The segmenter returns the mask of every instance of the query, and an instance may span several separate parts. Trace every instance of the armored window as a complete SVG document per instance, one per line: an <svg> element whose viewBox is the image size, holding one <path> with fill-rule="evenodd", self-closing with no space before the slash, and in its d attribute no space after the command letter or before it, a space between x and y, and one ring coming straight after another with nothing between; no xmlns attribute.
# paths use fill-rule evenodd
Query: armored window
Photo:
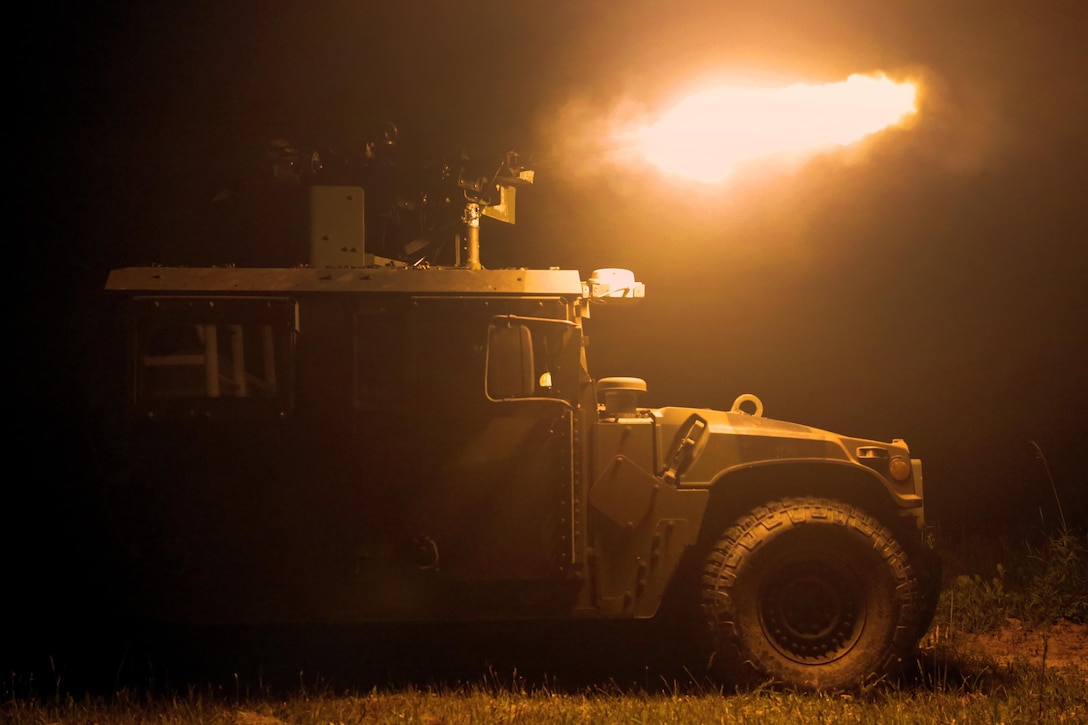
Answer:
<svg viewBox="0 0 1088 725"><path fill-rule="evenodd" d="M297 306L293 300L281 298L160 297L135 299L133 347L133 402L138 412L149 417L208 417L239 415L277 415L288 411L291 401L293 349L297 328Z"/></svg>
<svg viewBox="0 0 1088 725"><path fill-rule="evenodd" d="M455 409L462 411L484 408L486 404L483 387L484 360L487 338L487 324L490 314L489 300L449 299L418 297L413 300L413 336L412 340L413 374L410 391L416 403L425 410Z"/></svg>
<svg viewBox="0 0 1088 725"><path fill-rule="evenodd" d="M394 307L375 306L357 311L354 318L354 336L355 406L362 409L387 407L401 400L406 376L405 345L405 315Z"/></svg>

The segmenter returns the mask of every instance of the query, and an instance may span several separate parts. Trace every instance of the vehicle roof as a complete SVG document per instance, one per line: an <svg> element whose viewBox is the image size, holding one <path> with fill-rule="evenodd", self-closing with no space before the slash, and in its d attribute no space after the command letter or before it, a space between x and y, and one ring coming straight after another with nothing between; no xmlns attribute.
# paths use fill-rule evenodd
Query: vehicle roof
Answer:
<svg viewBox="0 0 1088 725"><path fill-rule="evenodd" d="M484 295L501 294L582 295L583 288L579 273L574 270L531 270L523 269L475 270L456 267L429 268L425 269L384 267L366 268L244 268L222 267L130 267L111 270L105 288L114 291L176 293L294 293L299 292L477 294Z"/></svg>

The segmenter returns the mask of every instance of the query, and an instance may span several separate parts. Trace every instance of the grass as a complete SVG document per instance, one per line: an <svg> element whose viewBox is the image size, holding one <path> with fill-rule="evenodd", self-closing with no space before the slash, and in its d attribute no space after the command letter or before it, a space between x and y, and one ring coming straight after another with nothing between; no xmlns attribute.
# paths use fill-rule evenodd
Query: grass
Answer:
<svg viewBox="0 0 1088 725"><path fill-rule="evenodd" d="M1037 669L1021 664L1001 667L983 662L963 662L939 654L924 681L908 689L879 687L853 695L805 695L769 690L737 694L691 685L636 692L609 686L569 693L553 691L546 687L524 689L515 683L436 688L374 689L364 694L326 690L298 692L287 698L262 697L240 700L215 692L190 691L170 697L149 698L126 690L108 697L62 698L54 701L10 700L0 710L0 717L13 725L51 723L196 723L246 725L385 723L418 723L422 725L469 723L830 723L1013 722L1052 723L1085 722L1088 687L1083 672L1048 672L1041 678Z"/></svg>
<svg viewBox="0 0 1088 725"><path fill-rule="evenodd" d="M1088 669L1020 659L1003 662L961 649L949 632L989 632L1014 615L1026 622L1085 621L1085 539L1064 530L1048 538L993 549L992 539L951 541L946 570L946 585L934 629L946 635L927 638L909 677L901 683L881 683L851 694L808 695L766 688L737 693L691 676L621 686L613 681L577 686L490 671L476 682L441 681L428 687L419 683L363 689L341 688L299 672L297 681L285 689L245 675L215 686L119 688L107 695L67 693L57 672L55 687L36 687L13 674L3 688L0 722L16 725L54 723L198 723L240 725L319 725L359 723L417 723L428 725L467 723L989 723L1088 723Z"/></svg>
<svg viewBox="0 0 1088 725"><path fill-rule="evenodd" d="M1088 536L1064 528L1048 537L1034 532L1000 537L1001 545L995 552L992 540L981 534L961 537L947 544L945 559L945 579L936 621L941 628L977 633L993 632L1012 617L1033 627L1062 620L1082 624L1088 621ZM1009 546L1010 539L1019 543Z"/></svg>

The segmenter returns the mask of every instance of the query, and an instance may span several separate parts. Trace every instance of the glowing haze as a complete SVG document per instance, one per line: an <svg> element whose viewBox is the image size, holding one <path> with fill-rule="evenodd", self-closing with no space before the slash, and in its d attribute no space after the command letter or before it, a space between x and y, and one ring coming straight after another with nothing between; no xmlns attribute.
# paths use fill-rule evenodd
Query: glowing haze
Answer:
<svg viewBox="0 0 1088 725"><path fill-rule="evenodd" d="M907 119L915 113L916 86L909 82L895 82L883 76L854 75L842 82L819 85L798 84L776 88L717 86L686 97L651 123L624 129L617 140L621 146L634 151L663 172L709 183L724 181L743 163L762 158L816 154L838 145L846 145Z"/></svg>

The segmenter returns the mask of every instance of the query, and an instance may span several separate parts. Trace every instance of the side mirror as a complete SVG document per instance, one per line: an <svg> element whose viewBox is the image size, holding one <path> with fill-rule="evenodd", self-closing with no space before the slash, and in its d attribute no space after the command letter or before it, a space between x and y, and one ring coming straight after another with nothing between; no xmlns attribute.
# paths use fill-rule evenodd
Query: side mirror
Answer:
<svg viewBox="0 0 1088 725"><path fill-rule="evenodd" d="M489 325L485 393L490 400L499 400L530 397L534 395L536 380L532 335L528 326L508 318L498 318Z"/></svg>

